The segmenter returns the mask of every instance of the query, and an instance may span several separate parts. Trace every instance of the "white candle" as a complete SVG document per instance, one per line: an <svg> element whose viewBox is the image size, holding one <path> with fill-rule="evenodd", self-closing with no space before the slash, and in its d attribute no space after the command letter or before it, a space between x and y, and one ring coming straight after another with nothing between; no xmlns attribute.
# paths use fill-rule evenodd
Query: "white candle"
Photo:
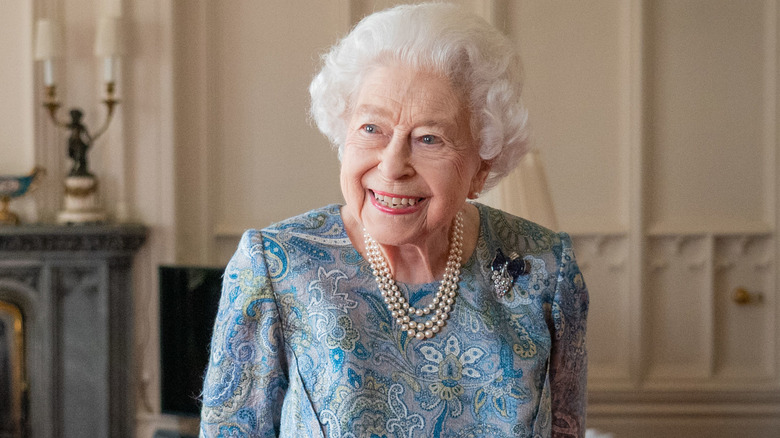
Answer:
<svg viewBox="0 0 780 438"><path fill-rule="evenodd" d="M114 56L108 56L104 58L104 82L115 82L114 69Z"/></svg>
<svg viewBox="0 0 780 438"><path fill-rule="evenodd" d="M43 62L43 66L44 82L46 86L51 86L54 84L53 63L51 59L45 59Z"/></svg>
<svg viewBox="0 0 780 438"><path fill-rule="evenodd" d="M104 82L115 82L115 71L114 67L115 61L119 54L121 49L120 45L119 22L118 18L114 17L101 17L98 23L96 37L95 52L96 56L104 57Z"/></svg>
<svg viewBox="0 0 780 438"><path fill-rule="evenodd" d="M53 59L61 55L61 42L59 28L57 23L47 19L40 19L37 24L35 54L35 59L43 61L43 72L45 85L50 86L54 84L54 76Z"/></svg>

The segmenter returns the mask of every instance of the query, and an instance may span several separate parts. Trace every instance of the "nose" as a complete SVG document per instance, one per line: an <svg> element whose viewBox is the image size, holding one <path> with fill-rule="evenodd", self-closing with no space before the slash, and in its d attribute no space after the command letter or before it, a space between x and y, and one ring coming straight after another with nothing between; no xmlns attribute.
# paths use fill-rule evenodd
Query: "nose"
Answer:
<svg viewBox="0 0 780 438"><path fill-rule="evenodd" d="M386 179L391 180L403 179L414 174L414 169L411 163L411 146L408 135L400 134L393 135L391 140L380 153L380 158L378 166L379 171Z"/></svg>

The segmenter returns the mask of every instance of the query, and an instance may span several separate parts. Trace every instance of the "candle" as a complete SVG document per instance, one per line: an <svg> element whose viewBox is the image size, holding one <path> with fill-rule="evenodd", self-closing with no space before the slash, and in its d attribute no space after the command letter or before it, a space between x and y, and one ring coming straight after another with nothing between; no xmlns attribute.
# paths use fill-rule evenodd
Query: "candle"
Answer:
<svg viewBox="0 0 780 438"><path fill-rule="evenodd" d="M53 86L54 82L53 63L51 59L44 59L43 64L44 82L46 86Z"/></svg>
<svg viewBox="0 0 780 438"><path fill-rule="evenodd" d="M105 82L114 82L115 78L114 66L115 58L120 54L120 35L118 30L119 24L118 18L114 17L101 17L98 23L95 48L95 54L100 57L104 57L104 78Z"/></svg>
<svg viewBox="0 0 780 438"><path fill-rule="evenodd" d="M115 82L114 69L114 56L109 56L104 58L104 82Z"/></svg>
<svg viewBox="0 0 780 438"><path fill-rule="evenodd" d="M36 44L35 51L35 59L43 61L43 72L45 85L50 86L54 84L54 76L53 59L61 56L61 42L59 28L57 23L47 19L42 19L37 22Z"/></svg>

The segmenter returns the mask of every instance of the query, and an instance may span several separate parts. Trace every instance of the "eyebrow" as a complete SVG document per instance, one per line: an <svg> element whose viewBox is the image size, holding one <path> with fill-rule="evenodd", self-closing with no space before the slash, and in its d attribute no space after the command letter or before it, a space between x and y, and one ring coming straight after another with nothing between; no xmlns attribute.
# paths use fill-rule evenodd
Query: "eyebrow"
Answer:
<svg viewBox="0 0 780 438"><path fill-rule="evenodd" d="M392 118L392 112L380 106L368 104L363 104L355 109L353 116L358 116L362 117L369 116L373 116L381 118ZM429 118L418 125L438 128L447 130L457 128L457 123L450 120L445 120L433 118Z"/></svg>
<svg viewBox="0 0 780 438"><path fill-rule="evenodd" d="M363 104L358 107L354 110L354 115L363 116L374 116L386 118L391 118L392 116L391 112L381 107L367 104Z"/></svg>

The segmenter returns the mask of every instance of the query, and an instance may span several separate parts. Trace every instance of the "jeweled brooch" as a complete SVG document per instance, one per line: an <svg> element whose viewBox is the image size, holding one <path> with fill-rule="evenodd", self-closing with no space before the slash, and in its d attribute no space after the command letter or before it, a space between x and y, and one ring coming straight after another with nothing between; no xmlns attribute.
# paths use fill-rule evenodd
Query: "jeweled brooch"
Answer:
<svg viewBox="0 0 780 438"><path fill-rule="evenodd" d="M517 253L513 253L507 258L500 248L496 250L496 255L491 265L492 274L491 279L492 279L496 295L500 298L504 297L510 289L519 275L527 275L530 271L530 263L523 259Z"/></svg>

